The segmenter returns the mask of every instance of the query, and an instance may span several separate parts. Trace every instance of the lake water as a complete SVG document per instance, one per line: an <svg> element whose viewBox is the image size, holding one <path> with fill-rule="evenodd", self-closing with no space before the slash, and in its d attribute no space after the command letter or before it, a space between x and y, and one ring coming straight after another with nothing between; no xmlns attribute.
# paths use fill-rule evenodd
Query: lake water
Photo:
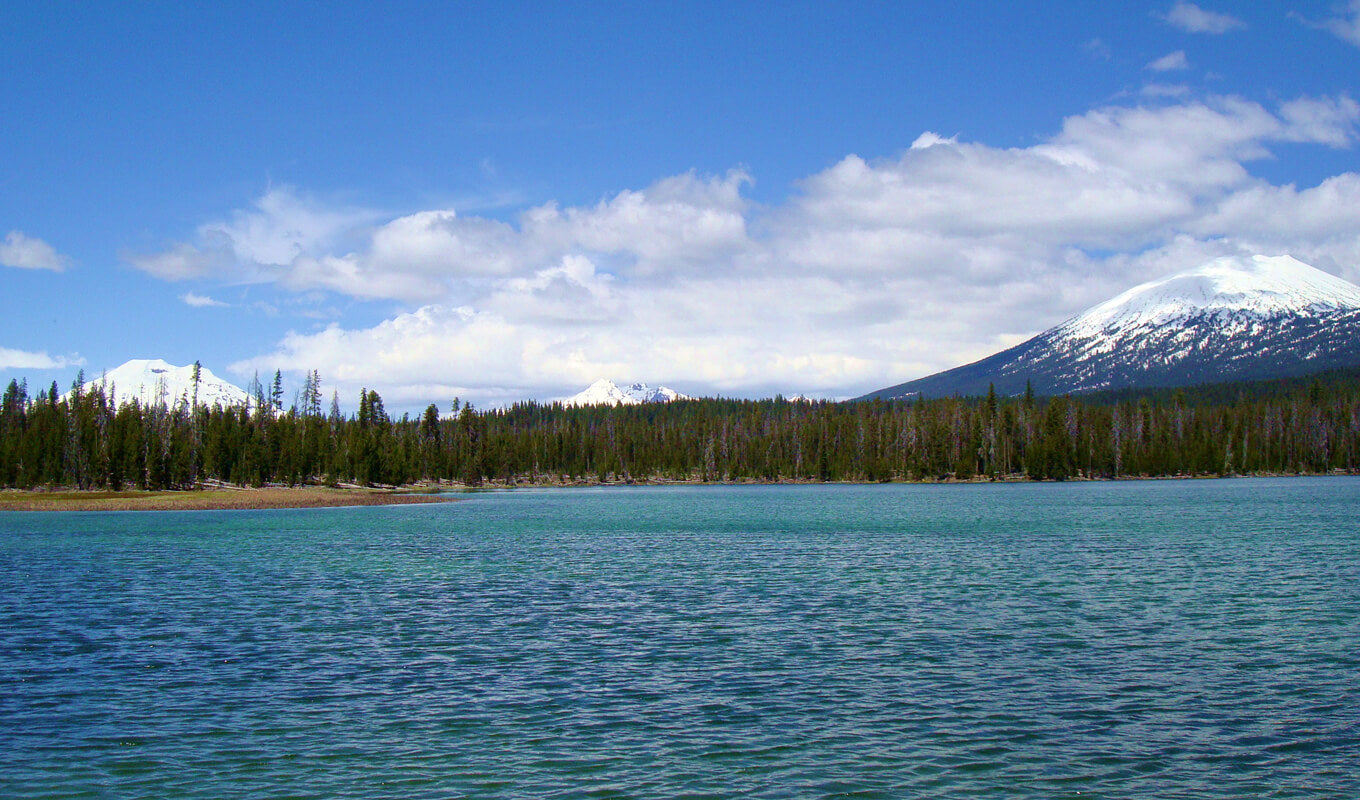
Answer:
<svg viewBox="0 0 1360 800"><path fill-rule="evenodd" d="M9 797L1084 797L1360 797L1360 480L1329 478L1074 484L609 488L481 493L450 505L300 511L0 514L0 794Z"/></svg>

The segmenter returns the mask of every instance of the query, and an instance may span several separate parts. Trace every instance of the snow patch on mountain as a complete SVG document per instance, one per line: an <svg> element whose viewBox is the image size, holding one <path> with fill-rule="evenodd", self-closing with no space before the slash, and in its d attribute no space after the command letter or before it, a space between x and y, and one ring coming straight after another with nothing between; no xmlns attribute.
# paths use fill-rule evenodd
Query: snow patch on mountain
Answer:
<svg viewBox="0 0 1360 800"><path fill-rule="evenodd" d="M1217 360L1223 367L1265 355L1279 340L1280 330L1308 325L1324 329L1340 317L1360 312L1360 287L1287 256L1221 257L1191 270L1137 286L1040 335L1044 347L1010 365L1002 372L1014 374L1031 369L1040 353L1057 354L1067 361L1067 377L1074 391L1105 388L1124 382L1116 377L1139 370L1171 368L1188 360Z"/></svg>
<svg viewBox="0 0 1360 800"><path fill-rule="evenodd" d="M598 405L635 405L649 403L669 402L679 400L694 399L672 389L662 386L654 388L645 383L634 383L626 387L620 387L611 380L601 378L579 393L562 401L565 406Z"/></svg>
<svg viewBox="0 0 1360 800"><path fill-rule="evenodd" d="M1360 287L1287 256L1221 257L1191 270L1137 286L1010 349L970 364L865 395L869 397L900 398L919 392L928 396L985 394L991 386L1000 394L1017 394L1030 385L1042 395L1125 387L1176 386L1227 380L1257 380L1360 365Z"/></svg>
<svg viewBox="0 0 1360 800"><path fill-rule="evenodd" d="M105 392L112 395L116 403L120 405L136 400L143 406L164 403L168 408L194 399L193 366L176 366L159 359L134 359L106 372L99 378L85 382L81 388L86 393L102 386ZM225 406L246 404L248 396L244 390L218 377L204 366L200 371L196 400L200 405L209 406L217 404ZM63 397L69 400L71 392Z"/></svg>
<svg viewBox="0 0 1360 800"><path fill-rule="evenodd" d="M1250 257L1221 257L1192 270L1137 286L1060 325L1055 332L1055 339L1089 339L1116 335L1126 339L1130 333L1163 326L1178 319L1205 314L1241 320L1238 326L1249 327L1250 322L1282 314L1315 315L1334 311L1360 309L1360 287L1305 264L1287 255L1275 257L1257 255Z"/></svg>

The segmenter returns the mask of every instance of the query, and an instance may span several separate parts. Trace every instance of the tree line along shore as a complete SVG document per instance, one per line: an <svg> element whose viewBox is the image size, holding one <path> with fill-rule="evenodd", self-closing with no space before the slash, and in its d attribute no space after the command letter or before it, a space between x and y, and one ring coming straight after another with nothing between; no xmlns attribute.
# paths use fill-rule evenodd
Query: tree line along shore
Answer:
<svg viewBox="0 0 1360 800"><path fill-rule="evenodd" d="M243 487L283 486L536 485L623 482L832 482L1110 479L1144 477L1355 472L1360 466L1360 369L1299 379L1166 390L1061 396L919 398L911 402L823 402L707 399L627 406L568 407L530 402L481 411L455 400L446 411L432 404L420 415L389 416L377 391L363 390L355 414L323 413L315 401L285 409L278 400L243 406L115 402L100 389L58 395L55 385L30 397L25 383L11 381L0 404L0 488L27 489L58 487L85 491L184 490L215 482Z"/></svg>

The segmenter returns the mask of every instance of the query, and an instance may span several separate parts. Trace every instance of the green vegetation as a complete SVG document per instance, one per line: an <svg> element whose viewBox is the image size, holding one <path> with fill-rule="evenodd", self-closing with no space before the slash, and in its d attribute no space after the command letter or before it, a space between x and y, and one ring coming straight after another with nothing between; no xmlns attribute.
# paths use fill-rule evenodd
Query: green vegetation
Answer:
<svg viewBox="0 0 1360 800"><path fill-rule="evenodd" d="M455 400L449 415L432 405L416 417L390 418L377 391L363 390L356 415L342 417L334 400L329 414L322 414L316 373L310 373L299 405L283 410L279 379L253 408L132 403L115 408L100 390L60 398L55 384L30 399L25 384L11 381L0 406L0 486L22 488L50 486L108 490L187 488L209 480L243 485L329 483L397 485L425 480L465 483L645 480L868 481L1008 478L1050 479L1261 473L1315 473L1360 469L1360 376L1349 373L1272 385L1271 391L1248 391L1249 385L1096 397L940 398L907 403L812 403L783 401L700 400L636 406L567 408L530 402L500 410L478 411Z"/></svg>

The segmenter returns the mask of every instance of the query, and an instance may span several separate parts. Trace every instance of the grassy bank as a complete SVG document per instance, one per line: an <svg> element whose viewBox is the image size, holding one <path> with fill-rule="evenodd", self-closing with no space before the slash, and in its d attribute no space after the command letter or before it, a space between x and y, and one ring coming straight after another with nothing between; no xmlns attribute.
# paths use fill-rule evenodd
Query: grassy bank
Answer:
<svg viewBox="0 0 1360 800"><path fill-rule="evenodd" d="M219 488L185 491L0 491L0 511L138 511L161 510L225 510L338 507L447 502L454 499L451 495L363 488L290 487L267 487L263 488Z"/></svg>

